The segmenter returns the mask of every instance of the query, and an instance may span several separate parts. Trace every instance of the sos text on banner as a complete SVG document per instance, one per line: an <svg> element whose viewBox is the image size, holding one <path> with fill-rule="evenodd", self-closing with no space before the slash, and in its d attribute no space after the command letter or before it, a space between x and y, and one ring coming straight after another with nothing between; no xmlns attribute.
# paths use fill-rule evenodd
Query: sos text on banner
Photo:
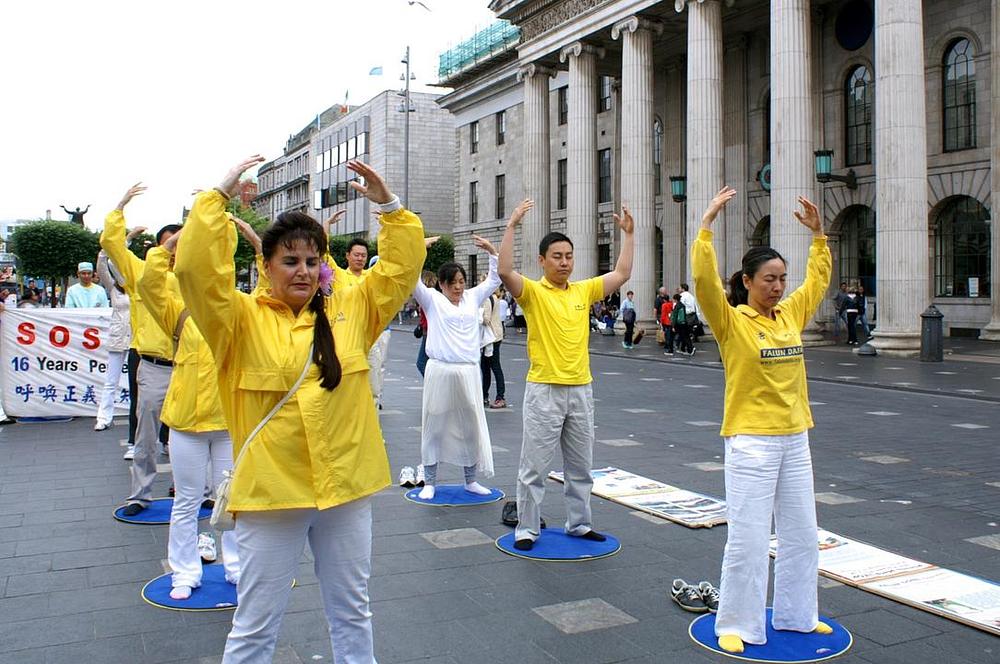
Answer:
<svg viewBox="0 0 1000 664"><path fill-rule="evenodd" d="M108 352L103 342L107 338L111 312L110 308L96 309L7 309L0 318L0 352L3 404L7 414L18 417L96 416L107 372ZM115 400L115 415L127 414L129 403L127 365L122 372Z"/></svg>

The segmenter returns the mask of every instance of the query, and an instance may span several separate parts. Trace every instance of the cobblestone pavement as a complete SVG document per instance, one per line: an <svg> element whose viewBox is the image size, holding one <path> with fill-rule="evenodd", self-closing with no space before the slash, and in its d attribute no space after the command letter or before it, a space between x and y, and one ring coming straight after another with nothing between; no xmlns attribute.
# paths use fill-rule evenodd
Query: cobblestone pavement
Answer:
<svg viewBox="0 0 1000 664"><path fill-rule="evenodd" d="M624 543L620 555L571 565L535 563L503 555L491 541L509 530L499 523L500 504L465 508L430 508L406 502L394 486L375 496L374 573L371 586L379 663L726 662L694 645L686 633L691 618L670 602L667 591L673 578L717 581L726 528L693 530L635 514L616 504L594 499L595 527L614 534ZM127 525L113 520L110 513L128 492L127 462L121 460L123 426L95 434L90 421L0 427L0 663L219 663L231 613L177 613L148 606L138 596L143 583L163 572L167 527ZM997 443L1000 426L1000 364L951 360L935 365L888 358L858 358L838 348L807 349L815 426L812 436L820 526L909 556L1000 581L1000 466ZM723 496L721 422L723 376L712 344L704 343L694 360L668 359L654 345L641 345L626 357L618 338L594 338L592 360L598 402L595 464L616 466L675 485L713 495ZM999 638L824 579L820 583L821 612L838 619L855 634L855 646L840 662L964 664L1000 661ZM413 364L417 341L403 328L393 333L382 420L393 469L418 464L421 386ZM323 616L307 551L284 623L275 663L332 661ZM520 403L527 366L522 338L513 337L502 348L510 409L488 413L498 472L492 483L512 495L521 433ZM550 484L542 513L557 528L564 515L559 485ZM159 494L169 486L169 459L163 459ZM441 482L459 481L460 469L443 467ZM543 618L569 615L573 626Z"/></svg>

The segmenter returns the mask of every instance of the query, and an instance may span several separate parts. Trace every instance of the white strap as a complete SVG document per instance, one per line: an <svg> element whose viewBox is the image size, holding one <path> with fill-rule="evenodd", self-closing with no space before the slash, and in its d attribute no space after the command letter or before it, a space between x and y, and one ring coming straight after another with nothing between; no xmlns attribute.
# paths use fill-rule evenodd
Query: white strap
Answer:
<svg viewBox="0 0 1000 664"><path fill-rule="evenodd" d="M230 476L234 475L240 461L249 447L251 443L269 421L288 401L301 385L305 378L312 364L313 346L311 343L306 362L299 377L290 389L262 420L258 424L251 432L246 439L239 453L234 461Z"/></svg>

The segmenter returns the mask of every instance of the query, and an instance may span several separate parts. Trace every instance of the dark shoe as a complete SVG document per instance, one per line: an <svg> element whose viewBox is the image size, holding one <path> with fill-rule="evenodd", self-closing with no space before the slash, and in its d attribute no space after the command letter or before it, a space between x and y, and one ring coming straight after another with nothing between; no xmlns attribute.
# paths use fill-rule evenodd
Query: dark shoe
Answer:
<svg viewBox="0 0 1000 664"><path fill-rule="evenodd" d="M706 581L702 581L698 585L697 589L700 597L710 613L717 613L719 604L719 591L710 583Z"/></svg>
<svg viewBox="0 0 1000 664"><path fill-rule="evenodd" d="M133 517L137 515L145 509L143 505L136 503L126 505L122 512L123 516L129 517Z"/></svg>
<svg viewBox="0 0 1000 664"><path fill-rule="evenodd" d="M515 501L506 501L502 509L502 515L501 520L503 524L512 527L516 527L519 521L517 511L517 506ZM544 518L540 518L540 529L546 529L547 526Z"/></svg>
<svg viewBox="0 0 1000 664"><path fill-rule="evenodd" d="M582 535L578 536L582 539L599 542L604 542L607 538L603 535L595 531L591 530L586 533Z"/></svg>
<svg viewBox="0 0 1000 664"><path fill-rule="evenodd" d="M530 551L533 547L534 541L530 539L525 538L525 539L516 540L514 544L514 548L521 551Z"/></svg>
<svg viewBox="0 0 1000 664"><path fill-rule="evenodd" d="M672 585L671 592L672 600L686 611L694 613L704 613L709 610L699 593L697 588L688 584L682 579L675 579Z"/></svg>
<svg viewBox="0 0 1000 664"><path fill-rule="evenodd" d="M175 488L172 484L168 490L168 496L171 497L175 497Z"/></svg>
<svg viewBox="0 0 1000 664"><path fill-rule="evenodd" d="M215 503L214 499L207 499L202 502L201 507L203 509L210 510L214 509Z"/></svg>

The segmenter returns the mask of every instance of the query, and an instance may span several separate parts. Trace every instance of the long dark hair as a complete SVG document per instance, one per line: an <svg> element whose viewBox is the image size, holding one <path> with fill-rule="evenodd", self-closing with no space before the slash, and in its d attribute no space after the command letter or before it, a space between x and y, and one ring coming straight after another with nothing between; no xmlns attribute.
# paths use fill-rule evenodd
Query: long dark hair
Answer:
<svg viewBox="0 0 1000 664"><path fill-rule="evenodd" d="M451 284L456 280L459 273L462 275L463 279L468 280L465 270L460 264L453 262L448 262L440 265L437 276L439 284Z"/></svg>
<svg viewBox="0 0 1000 664"><path fill-rule="evenodd" d="M777 258L787 265L785 259L775 249L768 247L754 247L745 253L742 260L742 268L733 274L729 280L730 292L728 298L731 305L735 307L741 304L748 304L748 291L744 285L743 280L744 274L752 279L764 263Z"/></svg>
<svg viewBox="0 0 1000 664"><path fill-rule="evenodd" d="M275 222L270 225L261 236L262 253L265 260L270 260L279 245L292 249L296 241L302 241L313 247L321 257L327 252L326 238L321 226L313 217L299 211L288 211L280 214ZM321 376L321 387L331 391L338 386L342 377L342 368L336 353L334 337L325 309L325 297L318 289L309 303L310 310L315 314L313 360L319 369Z"/></svg>

